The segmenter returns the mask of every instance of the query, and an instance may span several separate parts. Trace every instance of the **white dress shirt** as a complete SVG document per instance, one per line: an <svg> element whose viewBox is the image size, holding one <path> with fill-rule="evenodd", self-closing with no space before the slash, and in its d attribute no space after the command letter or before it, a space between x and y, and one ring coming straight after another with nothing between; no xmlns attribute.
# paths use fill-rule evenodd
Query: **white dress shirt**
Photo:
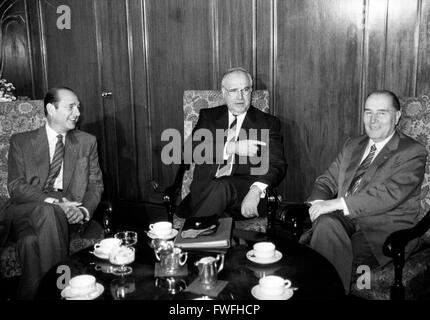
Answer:
<svg viewBox="0 0 430 320"><path fill-rule="evenodd" d="M246 116L247 112L245 112L237 116L237 120L235 137L235 141L237 141L244 119ZM265 192L268 185L264 183L259 182L255 182L250 186L256 186L260 189L262 193L260 197L260 198L264 198L265 196ZM235 117L229 110L228 113L229 122L228 128L231 125L235 118ZM229 155L228 155L226 151L228 141L224 146L224 160L227 160ZM233 158L233 164L234 162L234 156Z"/></svg>

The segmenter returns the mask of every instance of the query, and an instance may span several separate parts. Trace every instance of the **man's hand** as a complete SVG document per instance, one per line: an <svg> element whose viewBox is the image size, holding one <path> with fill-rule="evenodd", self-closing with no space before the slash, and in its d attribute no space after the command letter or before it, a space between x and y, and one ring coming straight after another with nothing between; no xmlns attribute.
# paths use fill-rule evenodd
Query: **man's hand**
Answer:
<svg viewBox="0 0 430 320"><path fill-rule="evenodd" d="M69 224L74 224L79 223L84 219L84 215L83 212L77 207L82 205L82 203L74 201L71 201L64 197L62 202L54 203L57 205L61 207L63 211L66 215Z"/></svg>
<svg viewBox="0 0 430 320"><path fill-rule="evenodd" d="M257 186L253 186L249 191L245 197L242 202L241 209L241 214L246 218L257 217L259 216L258 212L257 207L260 201L260 196L262 192Z"/></svg>
<svg viewBox="0 0 430 320"><path fill-rule="evenodd" d="M343 210L343 204L341 200L342 199L333 199L331 200L322 201L314 202L312 205L309 209L310 218L312 222L317 219L320 215L329 213L338 210Z"/></svg>
<svg viewBox="0 0 430 320"><path fill-rule="evenodd" d="M241 156L247 156L252 157L256 155L258 151L259 147L259 145L265 146L266 144L267 143L257 140L238 140L240 141L231 142L227 145L226 152L228 154L236 153L237 154Z"/></svg>

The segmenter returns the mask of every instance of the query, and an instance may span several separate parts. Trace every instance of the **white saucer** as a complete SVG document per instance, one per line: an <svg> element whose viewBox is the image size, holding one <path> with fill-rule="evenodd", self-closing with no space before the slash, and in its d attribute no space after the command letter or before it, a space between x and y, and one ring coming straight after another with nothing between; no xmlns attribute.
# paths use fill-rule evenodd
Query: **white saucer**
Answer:
<svg viewBox="0 0 430 320"><path fill-rule="evenodd" d="M256 299L261 300L286 300L290 299L293 295L294 291L290 289L285 289L283 294L278 296L266 295L262 293L261 292L260 287L259 285L255 285L251 290L251 293Z"/></svg>
<svg viewBox="0 0 430 320"><path fill-rule="evenodd" d="M150 231L147 231L147 235L152 239L157 239L168 240L173 238L177 236L178 232L178 230L174 229L172 229L171 233L167 235L163 236L159 236Z"/></svg>
<svg viewBox="0 0 430 320"><path fill-rule="evenodd" d="M99 283L96 283L96 290L92 292L88 293L84 295L75 295L70 292L70 286L68 286L61 291L61 296L67 300L91 300L95 299L100 296L103 292L104 290L104 286Z"/></svg>
<svg viewBox="0 0 430 320"><path fill-rule="evenodd" d="M109 260L109 256L108 254L104 254L99 252L97 252L94 250L95 251L90 251L90 253L91 253L97 257L101 259L108 260Z"/></svg>
<svg viewBox="0 0 430 320"><path fill-rule="evenodd" d="M274 263L282 259L282 254L280 251L276 250L275 249L275 253L274 257L270 258L258 258L254 256L254 250L251 250L247 252L246 257L251 261L258 264L269 264Z"/></svg>

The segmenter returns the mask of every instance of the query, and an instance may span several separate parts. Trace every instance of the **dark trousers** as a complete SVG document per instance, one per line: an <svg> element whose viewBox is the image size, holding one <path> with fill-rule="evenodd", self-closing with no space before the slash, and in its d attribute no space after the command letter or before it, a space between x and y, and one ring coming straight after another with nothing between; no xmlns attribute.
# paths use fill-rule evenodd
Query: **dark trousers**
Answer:
<svg viewBox="0 0 430 320"><path fill-rule="evenodd" d="M225 177L211 179L209 183L204 186L202 184L200 189L190 194L183 200L178 209L177 215L184 218L191 216L200 217L215 215L224 216L232 216L234 220L240 220L245 218L241 214L241 205L244 198L248 192L255 178L248 176L223 176ZM265 215L266 202L261 200L257 209L261 217Z"/></svg>
<svg viewBox="0 0 430 320"><path fill-rule="evenodd" d="M54 265L67 257L69 239L68 222L66 216L60 207L52 204L33 202L35 203L15 204L6 209L6 216L11 225L10 236L13 241L17 242L17 246L20 263L22 267L22 274L19 285L17 295L17 299L33 299L36 295L39 283L44 274Z"/></svg>
<svg viewBox="0 0 430 320"><path fill-rule="evenodd" d="M312 230L312 236L310 242L310 246L330 261L337 271L343 283L346 293L349 294L351 282L352 273L356 272L355 268L362 264L366 264L371 268L379 264L371 251L370 245L365 238L363 233L355 222L348 217L343 215L343 212L337 211L319 216L313 223Z"/></svg>

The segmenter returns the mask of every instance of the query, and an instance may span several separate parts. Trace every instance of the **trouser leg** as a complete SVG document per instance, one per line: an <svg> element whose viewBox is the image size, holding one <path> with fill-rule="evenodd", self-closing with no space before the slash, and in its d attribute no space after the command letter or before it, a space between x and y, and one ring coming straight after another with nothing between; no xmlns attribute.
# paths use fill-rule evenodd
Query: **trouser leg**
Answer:
<svg viewBox="0 0 430 320"><path fill-rule="evenodd" d="M22 274L19 287L18 297L24 299L33 299L37 291L38 284L45 273L54 265L68 256L68 223L65 215L59 207L51 204L43 203L27 203L29 204L15 205L7 209L7 216L12 222L11 233L18 245L18 251L20 262L22 266Z"/></svg>
<svg viewBox="0 0 430 320"><path fill-rule="evenodd" d="M350 284L353 258L353 251L350 237L355 231L355 226L349 218L344 217L342 213L336 212L335 212L319 216L313 223L312 227L313 231L310 246L330 261L337 271L341 279L347 294L349 293L349 288Z"/></svg>
<svg viewBox="0 0 430 320"><path fill-rule="evenodd" d="M191 199L192 215L198 217L208 216L216 214L222 215L227 212L235 218L240 219L241 218L240 209L242 201L249 189L251 182L250 178L246 176L227 176L211 180L207 187L202 190L197 194L192 194Z"/></svg>

